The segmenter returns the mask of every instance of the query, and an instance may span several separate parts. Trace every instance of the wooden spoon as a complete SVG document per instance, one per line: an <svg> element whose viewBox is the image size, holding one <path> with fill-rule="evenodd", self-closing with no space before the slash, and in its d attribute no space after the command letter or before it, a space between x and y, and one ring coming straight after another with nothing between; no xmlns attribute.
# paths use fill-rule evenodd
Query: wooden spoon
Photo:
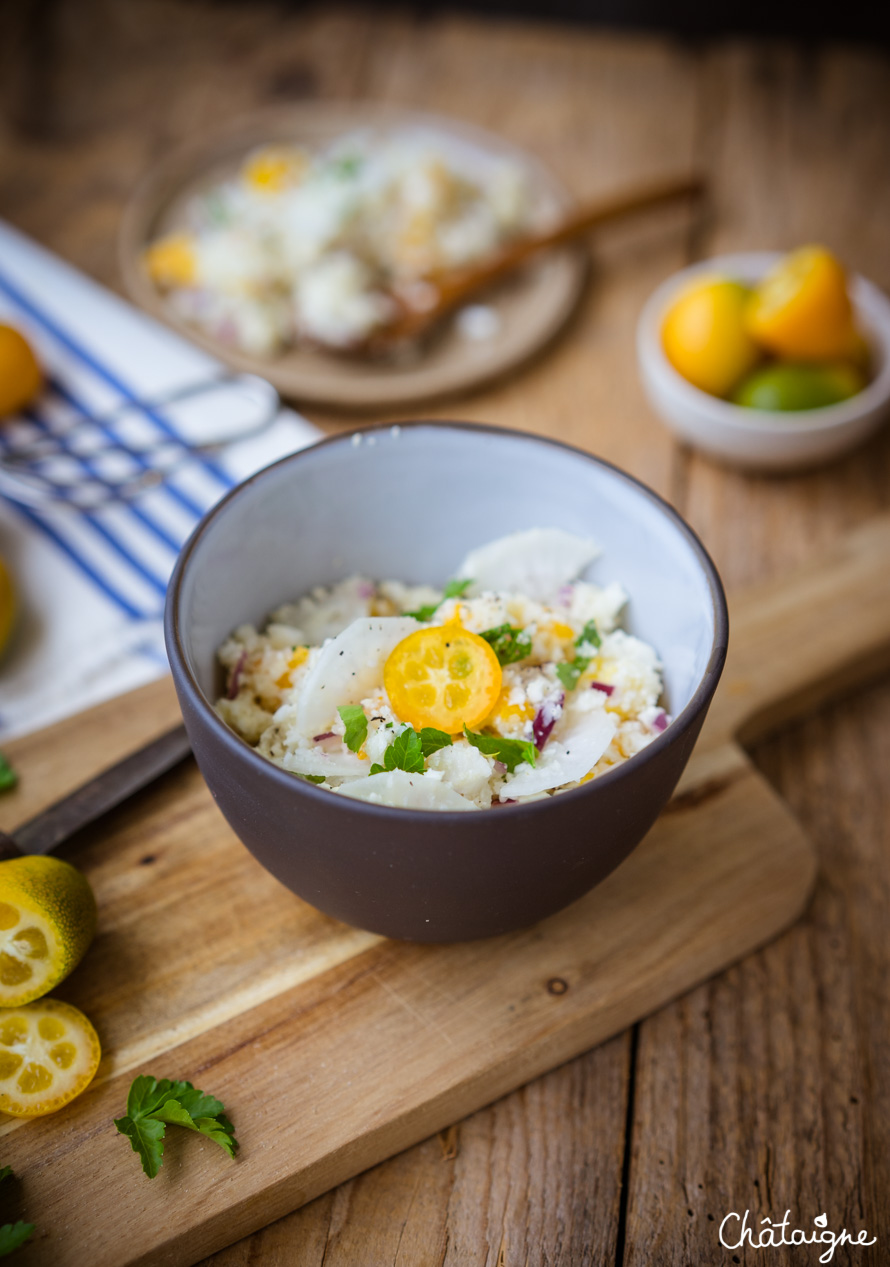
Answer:
<svg viewBox="0 0 890 1267"><path fill-rule="evenodd" d="M359 343L350 346L348 352L378 354L393 350L399 344L419 339L446 315L488 286L503 279L536 253L577 240L595 228L660 205L701 196L706 188L700 177L686 177L639 186L604 200L578 207L555 226L513 242L475 266L426 278L391 296L397 306L393 317Z"/></svg>

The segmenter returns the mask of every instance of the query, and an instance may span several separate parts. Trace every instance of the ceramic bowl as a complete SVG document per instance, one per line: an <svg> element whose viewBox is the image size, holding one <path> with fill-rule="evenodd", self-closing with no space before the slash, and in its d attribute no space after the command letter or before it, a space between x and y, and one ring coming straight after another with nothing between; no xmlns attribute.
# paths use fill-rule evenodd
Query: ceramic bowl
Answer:
<svg viewBox="0 0 890 1267"><path fill-rule="evenodd" d="M698 735L722 669L727 645L727 613L721 582L701 543L673 509L629 475L583 452L527 434L457 423L418 423L374 428L320 442L261 471L232 491L204 518L183 550L170 583L165 630L170 662L192 748L214 798L237 835L264 866L302 898L347 923L398 938L436 942L479 938L530 924L578 899L616 867L645 835L672 793ZM354 574L443 584L468 549L506 533L537 526L553 526L597 540L604 552L586 574L595 581L619 580L631 595L626 627L655 646L664 664L666 704L675 719L640 755L588 784L544 800L467 813L404 810L349 800L297 779L261 757L223 723L212 708L221 687L214 652L233 628L246 621L261 623L273 607L310 589Z"/></svg>
<svg viewBox="0 0 890 1267"><path fill-rule="evenodd" d="M876 286L859 276L851 278L850 291L859 325L872 351L872 380L862 392L842 403L816 410L794 412L762 411L738 406L702 391L683 378L668 361L662 345L661 330L666 313L677 296L695 277L717 274L751 283L758 282L781 257L781 253L746 253L712 258L674 274L653 293L641 313L637 330L637 354L642 380L650 402L663 421L681 438L714 457L752 470L775 471L800 469L824 463L859 444L878 427L890 412L890 300Z"/></svg>

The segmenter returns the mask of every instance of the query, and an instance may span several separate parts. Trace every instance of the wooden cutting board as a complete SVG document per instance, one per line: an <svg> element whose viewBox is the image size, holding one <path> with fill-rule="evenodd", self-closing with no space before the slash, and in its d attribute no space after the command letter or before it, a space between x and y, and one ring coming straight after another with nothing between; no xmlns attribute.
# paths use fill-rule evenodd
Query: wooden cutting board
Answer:
<svg viewBox="0 0 890 1267"><path fill-rule="evenodd" d="M283 889L242 848L219 815L193 764L183 766L75 843L69 854L91 877L100 908L100 932L85 961L57 993L86 1010L97 1026L106 1053L94 1086L59 1115L29 1123L3 1121L0 1156L21 1178L14 1217L27 1217L39 1230L18 1261L54 1265L191 1264L624 1028L773 937L803 911L815 877L814 852L787 808L748 761L735 738L751 739L890 665L890 517L883 517L838 543L834 550L794 576L763 585L731 602L731 657L701 740L675 798L641 846L606 882L571 908L533 928L486 942L440 947L399 944L335 923ZM22 776L20 790L0 801L0 826L8 829L179 717L166 680L12 745L8 749ZM138 1072L190 1080L222 1099L236 1125L241 1150L235 1163L204 1139L171 1130L163 1170L150 1182L110 1119L123 1113L129 1081Z"/></svg>

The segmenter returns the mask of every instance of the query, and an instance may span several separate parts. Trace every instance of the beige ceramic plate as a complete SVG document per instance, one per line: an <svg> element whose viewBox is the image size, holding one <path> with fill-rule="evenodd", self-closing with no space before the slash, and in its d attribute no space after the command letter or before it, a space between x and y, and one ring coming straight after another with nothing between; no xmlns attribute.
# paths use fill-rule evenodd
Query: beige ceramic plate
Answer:
<svg viewBox="0 0 890 1267"><path fill-rule="evenodd" d="M282 394L298 400L354 409L378 410L404 406L466 390L498 376L527 359L555 335L573 310L585 278L585 256L578 248L548 252L484 299L500 316L500 330L486 341L474 342L461 335L449 322L414 360L398 364L341 358L307 347L293 348L271 359L251 357L215 341L182 319L151 282L141 264L144 248L155 236L182 225L185 204L195 193L234 173L246 152L261 144L288 141L312 148L325 145L343 133L366 127L432 129L489 153L518 159L528 169L538 210L558 213L570 204L566 191L537 159L493 135L445 117L361 103L314 103L257 115L212 140L176 152L154 170L136 193L122 223L120 244L123 275L129 294L142 306L240 371L259 374L273 383Z"/></svg>

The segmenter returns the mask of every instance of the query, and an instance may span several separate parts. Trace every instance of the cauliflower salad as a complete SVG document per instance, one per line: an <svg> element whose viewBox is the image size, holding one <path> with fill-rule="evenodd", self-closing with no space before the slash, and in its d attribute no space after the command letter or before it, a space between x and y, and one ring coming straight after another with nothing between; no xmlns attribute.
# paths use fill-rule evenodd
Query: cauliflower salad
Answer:
<svg viewBox="0 0 890 1267"><path fill-rule="evenodd" d="M654 648L618 627L627 594L617 582L602 586L577 579L600 552L594 543L553 528L520 531L469 552L445 589L352 577L277 608L261 633L252 624L238 627L218 651L228 688L215 707L224 721L261 754L288 772L339 795L382 805L439 811L469 811L544 798L587 782L632 757L664 730L670 720L659 702L662 692L661 667Z"/></svg>
<svg viewBox="0 0 890 1267"><path fill-rule="evenodd" d="M534 205L526 169L517 162L432 129L368 130L342 136L318 153L287 145L265 146L247 155L238 174L192 195L184 209L182 227L158 237L145 251L144 269L180 315L214 338L255 356L272 356L302 341L344 349L360 343L397 313L397 298L411 306L428 301L429 277L475 263L530 227Z"/></svg>

